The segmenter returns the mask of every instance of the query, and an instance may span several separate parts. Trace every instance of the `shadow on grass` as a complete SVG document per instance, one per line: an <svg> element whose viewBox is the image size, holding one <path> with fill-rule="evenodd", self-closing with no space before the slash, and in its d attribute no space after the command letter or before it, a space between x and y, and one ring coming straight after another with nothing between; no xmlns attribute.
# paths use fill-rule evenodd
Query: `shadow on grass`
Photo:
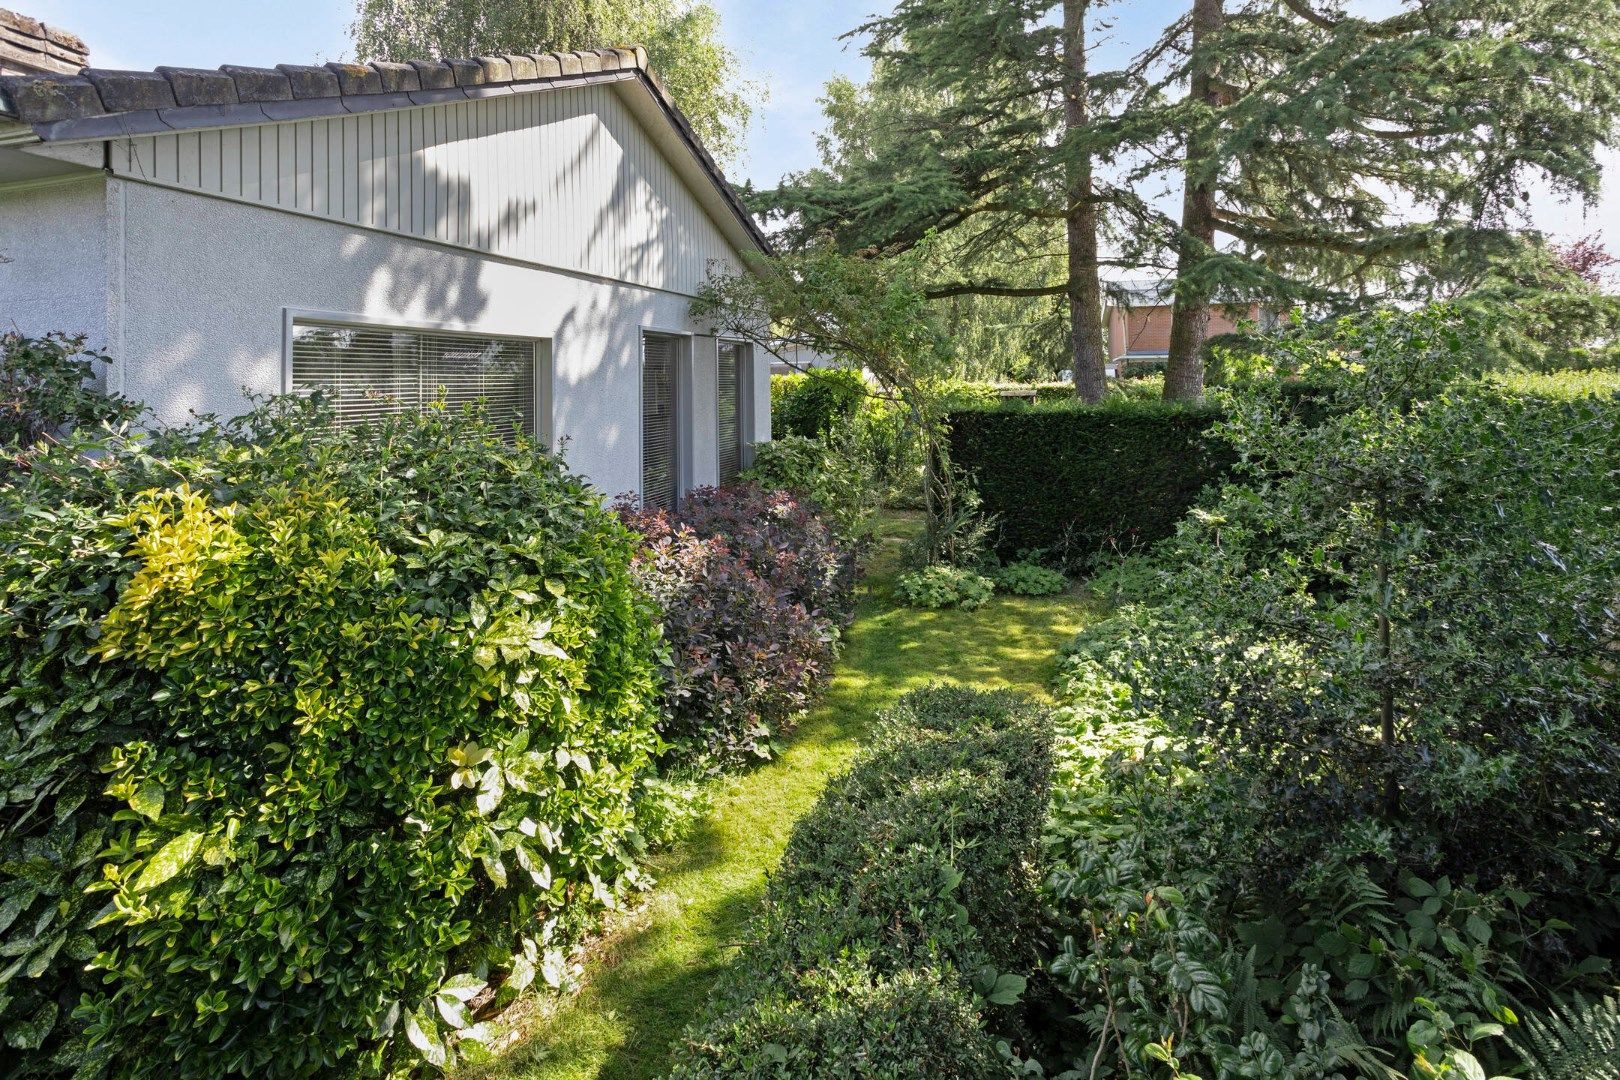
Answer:
<svg viewBox="0 0 1620 1080"><path fill-rule="evenodd" d="M1082 625L1101 614L1099 605L1080 592L1041 598L998 597L976 611L921 611L898 606L892 589L902 543L917 529L915 519L890 518L870 555L863 596L823 702L806 716L778 760L716 781L713 809L679 848L653 861L652 869L659 882L638 911L615 918L586 959L586 987L545 1015L520 1005L506 1021L523 1038L498 1060L461 1074L460 1080L640 1080L667 1074L673 1045L688 1025L700 1017L714 980L745 936L794 823L814 802L826 781L850 762L878 714L905 693L937 681L1016 689L1044 698L1060 648Z"/></svg>

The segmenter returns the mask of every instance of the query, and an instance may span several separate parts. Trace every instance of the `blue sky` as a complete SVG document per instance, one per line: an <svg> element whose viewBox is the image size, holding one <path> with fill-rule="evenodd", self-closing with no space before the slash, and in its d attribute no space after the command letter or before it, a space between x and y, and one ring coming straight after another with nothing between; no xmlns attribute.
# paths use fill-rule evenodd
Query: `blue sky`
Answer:
<svg viewBox="0 0 1620 1080"><path fill-rule="evenodd" d="M346 0L273 0L261 3L226 0L9 0L8 5L84 37L96 66L147 69L160 65L214 67L227 63L265 65L346 59L349 54L348 28L354 6ZM818 97L825 82L835 74L863 77L867 67L857 48L837 39L883 5L886 0L709 0L720 10L725 37L752 77L770 90L748 139L747 155L734 171L738 178L771 185L785 173L816 164L815 133L821 125ZM1602 232L1612 250L1620 247L1620 154L1610 153L1603 203L1592 211L1558 202L1545 192L1531 193L1534 224L1562 237ZM1097 61L1100 67L1121 58L1152 37L1183 4L1177 0L1135 0L1102 9L1104 44ZM1368 0L1357 6L1371 9L1396 6L1392 0Z"/></svg>

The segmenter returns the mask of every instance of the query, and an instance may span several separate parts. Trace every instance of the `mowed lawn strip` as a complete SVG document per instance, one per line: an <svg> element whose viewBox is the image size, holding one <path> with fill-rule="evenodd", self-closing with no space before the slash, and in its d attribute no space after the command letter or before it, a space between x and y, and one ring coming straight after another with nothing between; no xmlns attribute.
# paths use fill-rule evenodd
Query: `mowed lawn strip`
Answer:
<svg viewBox="0 0 1620 1080"><path fill-rule="evenodd" d="M856 614L826 696L790 736L785 753L770 763L717 781L712 810L686 841L651 865L659 883L635 912L613 919L585 962L585 987L571 999L518 1004L508 1021L523 1038L494 1062L459 1073L463 1080L637 1080L662 1076L669 1068L671 1045L702 1009L713 979L742 939L795 821L813 804L827 779L849 763L876 715L908 691L939 681L1017 689L1044 698L1059 649L1080 627L1100 614L1099 606L1082 592L1035 598L998 596L977 611L922 611L904 607L893 593L900 549L921 527L917 517L896 515L884 518Z"/></svg>

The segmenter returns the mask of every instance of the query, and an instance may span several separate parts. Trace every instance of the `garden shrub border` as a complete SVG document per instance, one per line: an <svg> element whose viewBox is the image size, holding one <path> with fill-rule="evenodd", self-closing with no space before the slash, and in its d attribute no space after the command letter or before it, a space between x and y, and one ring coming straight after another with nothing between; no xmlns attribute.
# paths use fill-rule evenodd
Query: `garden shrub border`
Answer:
<svg viewBox="0 0 1620 1080"><path fill-rule="evenodd" d="M600 502L598 494L537 447L505 445L482 418L434 414L333 431L318 405L283 399L237 421L139 437L86 435L28 453L0 501L0 746L0 1026L19 1075L320 1076L383 1073L417 1056L441 1066L489 1035L469 1004L499 1006L531 982L565 980L565 948L617 894L641 882L635 787L657 752L656 615L630 577L635 539Z"/></svg>
<svg viewBox="0 0 1620 1080"><path fill-rule="evenodd" d="M1037 861L1053 763L1051 716L1016 693L938 686L911 693L885 714L869 747L853 767L831 782L813 809L796 825L747 946L717 984L705 1019L693 1027L678 1050L674 1080L834 1075L859 1060L863 1074L893 1078L991 1075L1007 1057L992 1031L1010 1035L1020 1028L1015 1005L1036 962L1040 918Z"/></svg>
<svg viewBox="0 0 1620 1080"><path fill-rule="evenodd" d="M996 554L1009 561L1036 549L1062 565L1075 566L1099 551L1132 549L1166 538L1207 487L1226 478L1237 457L1209 431L1223 414L1214 406L1178 406L1131 402L1098 407L991 408L955 410L948 416L951 463L971 479L982 500L982 510L994 519Z"/></svg>

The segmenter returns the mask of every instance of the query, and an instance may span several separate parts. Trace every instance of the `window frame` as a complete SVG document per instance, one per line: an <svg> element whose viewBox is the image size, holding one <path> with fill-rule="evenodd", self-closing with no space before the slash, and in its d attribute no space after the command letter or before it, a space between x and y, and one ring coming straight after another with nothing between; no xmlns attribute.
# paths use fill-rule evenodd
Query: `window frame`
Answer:
<svg viewBox="0 0 1620 1080"><path fill-rule="evenodd" d="M674 493L672 509L678 508L693 485L691 468L693 456L692 402L695 395L692 378L694 334L690 331L645 325L638 328L635 370L637 397L637 478L636 497L638 504L645 506L646 445L645 434L645 389L646 341L649 336L671 339L673 346L671 377L673 438L671 446Z"/></svg>
<svg viewBox="0 0 1620 1080"><path fill-rule="evenodd" d="M750 437L752 418L752 383L753 347L751 343L739 338L721 337L716 339L715 353L716 479L722 485L727 483L721 467L722 455L720 424L720 384L719 371L721 350L729 345L737 350L737 369L735 374L737 462L739 474L751 467L753 441Z"/></svg>
<svg viewBox="0 0 1620 1080"><path fill-rule="evenodd" d="M379 316L291 307L283 307L282 312L282 363L280 394L294 393L293 352L296 325L314 323L381 331L422 332L482 338L497 338L528 342L534 345L535 364L534 381L535 441L550 451L555 451L554 379L555 375L556 335L552 333L536 334L533 330L509 331L486 325L455 322L404 319L391 315Z"/></svg>

